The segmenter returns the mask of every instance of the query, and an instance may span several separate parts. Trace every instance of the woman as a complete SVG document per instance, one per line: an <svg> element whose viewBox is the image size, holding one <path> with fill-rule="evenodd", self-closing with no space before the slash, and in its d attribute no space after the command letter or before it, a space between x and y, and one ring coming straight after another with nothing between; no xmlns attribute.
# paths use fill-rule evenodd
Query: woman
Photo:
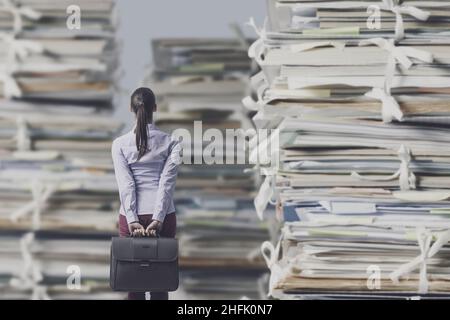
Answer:
<svg viewBox="0 0 450 320"><path fill-rule="evenodd" d="M159 234L163 237L175 237L176 229L176 220L173 195L177 174L177 169L181 161L180 153L181 149L179 143L153 125L153 114L156 110L155 96L149 88L139 88L132 94L131 99L130 110L136 115L136 124L133 130L115 139L112 145L112 157L120 196L119 235L123 237L132 236L155 236ZM150 295L152 300L168 300L168 292L152 292ZM127 295L129 300L145 300L145 292L131 292Z"/></svg>

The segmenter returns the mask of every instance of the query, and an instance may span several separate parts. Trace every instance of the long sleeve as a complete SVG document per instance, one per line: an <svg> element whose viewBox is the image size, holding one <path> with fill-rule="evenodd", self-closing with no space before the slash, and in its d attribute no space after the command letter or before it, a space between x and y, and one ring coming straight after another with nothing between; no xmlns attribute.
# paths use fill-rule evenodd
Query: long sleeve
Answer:
<svg viewBox="0 0 450 320"><path fill-rule="evenodd" d="M118 185L120 200L123 207L126 218L128 223L130 223L138 221L138 218L136 210L136 191L134 178L126 160L120 148L114 140L111 148L116 180Z"/></svg>
<svg viewBox="0 0 450 320"><path fill-rule="evenodd" d="M153 219L158 221L163 222L171 203L173 199L173 195L177 177L178 168L181 163L181 146L179 142L173 140L169 149L169 154L164 165L160 178L156 199L155 210L153 215Z"/></svg>

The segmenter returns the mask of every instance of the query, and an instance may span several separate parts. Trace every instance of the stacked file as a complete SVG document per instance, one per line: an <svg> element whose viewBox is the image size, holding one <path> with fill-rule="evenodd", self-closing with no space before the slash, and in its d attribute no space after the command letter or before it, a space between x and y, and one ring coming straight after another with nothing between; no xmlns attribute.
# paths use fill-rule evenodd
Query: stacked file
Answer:
<svg viewBox="0 0 450 320"><path fill-rule="evenodd" d="M70 28L66 8L71 7L76 12L71 1L43 1L23 0L19 1L2 1L0 5L0 94L1 100L0 123L0 234L2 245L0 249L0 298L64 299L69 298L122 298L108 289L109 275L108 258L110 237L117 233L118 199L110 152L112 138L120 131L122 125L112 118L113 109L114 75L117 65L117 48L115 42L114 2L110 0L76 1L82 13L81 29Z"/></svg>
<svg viewBox="0 0 450 320"><path fill-rule="evenodd" d="M182 268L181 289L185 294L184 298L239 298L243 296L259 297L257 281L265 268L258 249L261 241L267 237L266 225L256 220L252 212L252 200L255 187L254 174L243 171L248 168L246 148L235 143L241 129L251 128L251 122L240 101L245 92L251 69L251 62L247 55L247 47L238 41L225 39L158 39L153 41L154 69L144 84L152 88L158 95L158 110L155 122L160 129L181 138L183 150L183 164L179 169L175 195L178 224L178 237L180 241L180 263ZM208 157L214 137L208 136L208 132L223 140L217 140L212 159ZM227 131L236 134L235 138L226 138ZM227 150L233 150L232 156L227 158Z"/></svg>
<svg viewBox="0 0 450 320"><path fill-rule="evenodd" d="M449 26L450 14L448 10L449 6L448 1L442 0L419 1L405 0L358 0L354 1L342 0L327 1L315 0L268 0L268 6L270 30L279 33L278 38L289 40L304 40L316 38L351 38L380 37L393 38L400 40L411 38L421 38L425 41L431 41L430 34L434 37L444 37Z"/></svg>
<svg viewBox="0 0 450 320"><path fill-rule="evenodd" d="M260 162L261 171L266 177L255 200L256 209L261 218L268 203L277 203L278 216L284 223L278 243L265 242L261 248L271 272L269 295L280 298L369 298L450 297L450 219L449 157L450 109L450 62L449 1L272 1L268 4L269 18L261 30L251 23L260 37L250 48L249 53L263 70L252 78L253 95L243 100L245 105L256 113L253 120L260 130L273 129L269 138L259 142L252 155L264 153L269 161ZM380 28L371 28L378 9Z"/></svg>
<svg viewBox="0 0 450 320"><path fill-rule="evenodd" d="M0 283L0 299L6 299L33 299L114 299L121 298L121 295L111 292L108 281L105 281L105 275L109 275L109 255L110 239L83 237L79 235L70 235L66 232L62 235L51 232L40 232L35 234L28 233L20 238L13 234L1 235L2 245L0 253L2 258L1 275L21 273L25 276L34 276L33 280L40 280L40 283L27 283L15 277L11 280L2 276ZM33 286L32 290L26 290L26 285ZM80 281L76 278L78 274L82 275ZM21 269L17 266L27 266Z"/></svg>

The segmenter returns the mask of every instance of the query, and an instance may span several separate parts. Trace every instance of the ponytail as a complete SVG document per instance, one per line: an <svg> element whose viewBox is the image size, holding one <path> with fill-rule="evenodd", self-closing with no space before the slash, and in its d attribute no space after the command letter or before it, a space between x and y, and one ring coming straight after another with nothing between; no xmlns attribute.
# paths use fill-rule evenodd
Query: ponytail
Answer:
<svg viewBox="0 0 450 320"><path fill-rule="evenodd" d="M135 131L136 139L136 145L138 152L138 160L144 156L148 150L148 136L147 125L152 122L153 118L153 112L156 105L155 101L155 97L152 91L148 88L139 88L132 94L131 99L131 110L135 113L136 117L136 127Z"/></svg>
<svg viewBox="0 0 450 320"><path fill-rule="evenodd" d="M146 113L144 109L145 108L140 107L137 111L136 115L137 119L136 132L136 142L137 150L139 151L138 156L138 160L143 156L144 156L147 151L148 143L147 125L148 123Z"/></svg>

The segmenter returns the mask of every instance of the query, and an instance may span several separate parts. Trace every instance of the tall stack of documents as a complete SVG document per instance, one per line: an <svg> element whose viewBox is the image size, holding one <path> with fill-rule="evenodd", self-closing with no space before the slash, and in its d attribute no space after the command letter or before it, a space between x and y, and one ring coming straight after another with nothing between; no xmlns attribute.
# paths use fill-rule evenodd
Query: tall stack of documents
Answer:
<svg viewBox="0 0 450 320"><path fill-rule="evenodd" d="M115 40L114 0L84 0L76 2L78 7L72 5L72 1L28 0L0 1L0 197L2 205L0 212L0 299L20 298L49 299L81 298L88 299L123 297L109 290L109 239L117 230L118 199L110 152L112 138L121 130L121 124L112 118L113 107L114 77L117 64L117 48ZM81 9L81 28L77 28L77 9Z"/></svg>
<svg viewBox="0 0 450 320"><path fill-rule="evenodd" d="M450 297L450 152L450 5L448 1L360 1L268 0L269 16L261 30L251 19L250 23L260 37L250 48L249 55L256 60L263 70L251 80L254 94L244 99L245 106L257 113L252 120L259 129L272 129L270 137L259 142L251 157L261 153L260 168L265 177L255 201L258 216L262 217L269 203L276 204L278 217L283 223L278 242L264 242L261 249L271 273L269 295L277 298L298 299Z"/></svg>
<svg viewBox="0 0 450 320"><path fill-rule="evenodd" d="M178 237L180 241L180 263L182 270L180 296L190 299L201 298L239 298L243 296L259 298L257 282L265 267L259 252L259 245L267 236L266 225L254 218L252 203L255 187L254 174L243 171L249 168L247 162L238 163L236 159L246 157L244 145L236 148L235 140L226 139L226 130L248 129L252 124L240 101L245 93L251 69L251 61L247 55L247 46L239 41L227 39L157 39L152 42L154 67L144 84L152 88L157 95L158 105L155 122L160 129L173 134L184 133L182 141L184 162L179 171L175 195L178 224ZM204 156L213 141L208 132L221 135L223 140L215 150L216 161L209 162ZM226 162L225 150L231 145L235 152L230 164Z"/></svg>

